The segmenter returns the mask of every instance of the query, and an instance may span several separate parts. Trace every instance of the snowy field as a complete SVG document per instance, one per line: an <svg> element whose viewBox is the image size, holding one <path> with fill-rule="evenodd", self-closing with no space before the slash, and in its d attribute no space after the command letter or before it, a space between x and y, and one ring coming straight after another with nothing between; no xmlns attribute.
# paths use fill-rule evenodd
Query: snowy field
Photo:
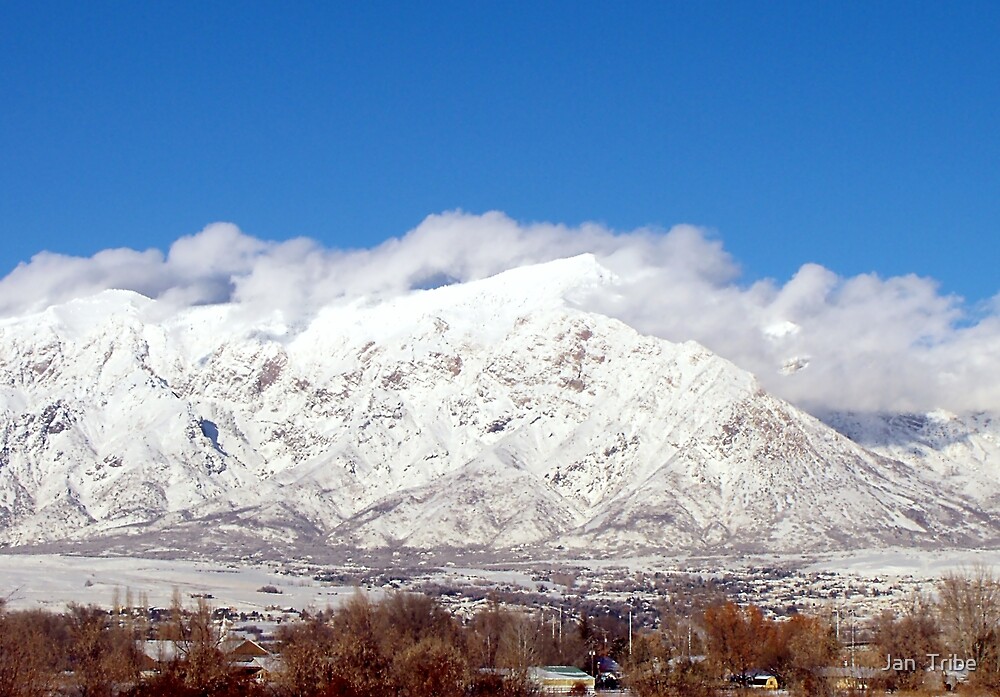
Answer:
<svg viewBox="0 0 1000 697"><path fill-rule="evenodd" d="M830 554L802 567L802 571L828 571L861 576L887 575L892 576L910 576L924 578L938 578L952 572L961 573L981 566L1000 577L1000 550L925 550L897 549L893 550L868 550L848 553Z"/></svg>
<svg viewBox="0 0 1000 697"><path fill-rule="evenodd" d="M82 557L58 555L18 555L0 555L0 596L8 598L8 606L16 609L41 608L60 611L70 602L110 606L116 597L123 602L130 591L136 604L144 593L150 606L169 607L176 588L185 605L194 605L193 595L210 594L209 603L215 607L232 607L240 611L263 611L274 606L319 609L337 605L355 592L354 588L321 584L307 576L287 576L272 569L206 562L144 559L124 557ZM258 591L265 586L275 586L281 594Z"/></svg>
<svg viewBox="0 0 1000 697"><path fill-rule="evenodd" d="M256 565L221 562L152 559L121 556L84 556L53 554L0 554L0 594L13 609L44 608L59 611L69 603L111 605L116 599L123 602L129 592L137 605L143 595L148 606L168 607L176 590L184 604L193 605L196 596L209 596L210 605L248 612L287 608L319 610L338 605L358 591L355 587L318 582L305 572L297 574L279 573L284 567L276 563ZM569 571L582 578L622 578L622 571L690 573L714 575L742 573L754 578L765 568L796 569L796 578L778 582L777 587L807 596L813 591L806 576L819 572L834 573L850 585L850 579L910 579L912 583L932 582L950 572L964 572L980 566L1000 577L1000 550L935 550L885 549L809 555L743 555L703 557L650 555L616 559L559 559L459 565L450 562L426 568L426 573L403 574L413 581L463 586L513 586L537 592L545 578L549 592L557 592L548 577L556 571ZM362 592L381 595L382 589L367 587ZM261 592L267 585L276 588L280 593Z"/></svg>

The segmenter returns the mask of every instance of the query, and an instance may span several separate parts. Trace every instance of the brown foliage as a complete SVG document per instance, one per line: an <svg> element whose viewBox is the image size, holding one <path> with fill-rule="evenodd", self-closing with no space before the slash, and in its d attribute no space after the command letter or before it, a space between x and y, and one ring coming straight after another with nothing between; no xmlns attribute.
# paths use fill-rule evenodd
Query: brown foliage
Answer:
<svg viewBox="0 0 1000 697"><path fill-rule="evenodd" d="M0 697L34 697L49 694L57 675L61 671L63 663L63 641L53 615L39 611L0 613Z"/></svg>
<svg viewBox="0 0 1000 697"><path fill-rule="evenodd" d="M774 629L773 623L766 619L760 609L755 606L741 607L728 601L721 605L709 608L705 612L704 620L707 639L708 656L723 672L735 675L743 675L754 669L761 668L765 647L771 642Z"/></svg>
<svg viewBox="0 0 1000 697"><path fill-rule="evenodd" d="M279 637L284 668L266 692L277 697L458 697L465 695L516 697L538 693L528 678L530 666L552 664L592 665L589 652L621 643L621 618L611 616L577 620L568 615L560 628L554 616L504 608L493 600L464 627L430 597L399 593L376 604L359 595L340 607L281 629ZM177 601L170 620L159 627L161 638L177 641L177 659L160 674L144 683L138 682L138 640L146 637L139 618L126 610L111 612L88 606L72 606L65 614L4 612L0 602L0 697L36 697L62 688L82 697L122 695L264 695L262 688L238 673L222 651L222 631L205 600L187 611ZM637 635L632 655L624 657L627 684L637 697L706 697L720 688L727 677L761 669L772 673L796 695L822 695L831 692L820 669L839 664L839 647L829 622L800 614L781 622L766 618L760 609L726 602L698 611L698 596L664 606L659 632ZM917 671L893 674L887 687L913 688L929 653L977 659L980 667L970 677L977 687L1000 693L1000 582L982 570L974 575L945 577L936 604L921 599L904 615L883 614L872 624L878 653L917 660ZM710 660L691 660L700 647Z"/></svg>
<svg viewBox="0 0 1000 697"><path fill-rule="evenodd" d="M451 615L433 599L424 595L408 593L395 593L377 605L375 616L376 630L382 638L383 648L388 652L413 645L427 638L436 638L452 643L457 643L459 639L459 629Z"/></svg>
<svg viewBox="0 0 1000 697"><path fill-rule="evenodd" d="M70 667L73 672L73 681L82 697L110 697L118 684L134 682L138 676L138 655L134 638L125 627L111 623L111 618L105 610L94 606L71 605L66 616L69 636L69 651Z"/></svg>
<svg viewBox="0 0 1000 697"><path fill-rule="evenodd" d="M833 627L827 622L817 617L796 615L786 621L775 623L769 642L764 649L763 666L799 694L814 695L825 694L830 689L821 673L822 669L834 665L840 650Z"/></svg>
<svg viewBox="0 0 1000 697"><path fill-rule="evenodd" d="M624 665L626 683L636 697L707 697L713 693L713 682L707 673L705 664L692 661L683 655L674 655L669 631L641 635L634 640L633 652Z"/></svg>
<svg viewBox="0 0 1000 697"><path fill-rule="evenodd" d="M393 662L393 674L401 697L459 697L464 694L468 678L469 668L465 657L458 649L456 644L437 637L426 637L402 651Z"/></svg>
<svg viewBox="0 0 1000 697"><path fill-rule="evenodd" d="M897 670L879 671L879 686L885 689L916 689L922 684L930 661L929 654L941 654L941 629L933 608L926 600L917 599L905 614L898 616L892 611L883 612L873 623L876 654L881 660L887 657L912 659L916 670Z"/></svg>
<svg viewBox="0 0 1000 697"><path fill-rule="evenodd" d="M214 618L212 608L203 598L199 598L194 611L188 612L179 607L176 600L172 612L173 617L167 633L177 643L179 654L173 669L174 674L188 687L201 689L213 685L225 683L229 678L231 667L227 658L221 650L221 645L225 637L219 624Z"/></svg>
<svg viewBox="0 0 1000 697"><path fill-rule="evenodd" d="M461 632L451 616L429 597L400 593L376 605L359 595L328 616L321 614L302 625L283 631L281 639L285 667L279 678L281 692L291 695L362 696L397 695L404 697L457 696L465 693L470 667L462 649Z"/></svg>
<svg viewBox="0 0 1000 697"><path fill-rule="evenodd" d="M539 694L539 689L527 677L526 672L518 671L500 673L488 671L481 671L472 673L468 686L468 695L475 697L534 697Z"/></svg>
<svg viewBox="0 0 1000 697"><path fill-rule="evenodd" d="M268 694L262 686L258 684L250 677L231 674L221 676L199 685L192 685L180 671L169 670L148 681L135 686L126 693L126 697L263 697Z"/></svg>
<svg viewBox="0 0 1000 697"><path fill-rule="evenodd" d="M358 695L371 695L375 697L391 693L392 688L389 657L382 650L379 628L386 626L377 618L376 608L364 597L358 595L337 611L332 620L336 642L333 647L332 655L334 667L333 677L336 683Z"/></svg>
<svg viewBox="0 0 1000 697"><path fill-rule="evenodd" d="M730 602L706 608L703 619L708 663L688 660L686 640L678 630L691 625L691 619L670 615L658 634L642 636L636 643L634 654L627 663L627 679L632 690L641 697L708 694L718 682L732 676L742 678L757 669L774 675L783 683L801 693L820 694L826 691L825 681L821 676L821 669L834 664L839 648L829 623L816 618L798 615L781 622L767 619L759 608L752 606L742 608ZM697 632L692 631L692 641L697 641Z"/></svg>
<svg viewBox="0 0 1000 697"><path fill-rule="evenodd" d="M292 695L303 695L318 694L328 689L333 682L334 671L331 657L334 651L335 640L333 629L323 616L319 615L303 622L285 626L280 630L281 652L284 667L278 679L282 692Z"/></svg>

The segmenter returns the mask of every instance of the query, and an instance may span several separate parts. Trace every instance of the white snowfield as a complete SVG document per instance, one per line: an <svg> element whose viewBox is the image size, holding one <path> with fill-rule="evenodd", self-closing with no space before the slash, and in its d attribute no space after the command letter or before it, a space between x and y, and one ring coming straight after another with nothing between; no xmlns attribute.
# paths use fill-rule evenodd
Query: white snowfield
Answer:
<svg viewBox="0 0 1000 697"><path fill-rule="evenodd" d="M106 557L102 558L55 555L0 555L0 594L7 607L14 609L43 608L60 613L70 603L107 607L131 602L133 607L151 607L170 608L176 597L186 607L193 607L199 597L205 598L211 607L232 607L244 612L274 613L286 608L321 610L337 606L360 591L356 588L321 584L306 576L290 576L264 567L178 560L159 560L124 557Z"/></svg>
<svg viewBox="0 0 1000 697"><path fill-rule="evenodd" d="M531 544L583 550L699 549L791 552L895 546L995 547L1000 533L1000 422L989 415L826 415L837 430L765 392L751 375L694 343L677 344L641 335L619 321L577 309L573 301L599 289L611 293L616 280L591 254L509 271L482 281L412 292L396 299L352 299L324 308L303 324L288 324L282 316L250 317L235 305L204 306L175 313L131 291L110 291L0 323L0 541L12 545L58 540L70 542L162 538L177 549L201 547L238 556L260 546L287 552L307 546L512 548Z"/></svg>
<svg viewBox="0 0 1000 697"><path fill-rule="evenodd" d="M1000 549L937 550L879 549L875 550L859 550L849 553L829 554L820 559L801 565L801 570L806 573L820 571L826 571L862 577L901 577L908 576L936 581L949 574L965 575L974 574L981 570L1000 577Z"/></svg>

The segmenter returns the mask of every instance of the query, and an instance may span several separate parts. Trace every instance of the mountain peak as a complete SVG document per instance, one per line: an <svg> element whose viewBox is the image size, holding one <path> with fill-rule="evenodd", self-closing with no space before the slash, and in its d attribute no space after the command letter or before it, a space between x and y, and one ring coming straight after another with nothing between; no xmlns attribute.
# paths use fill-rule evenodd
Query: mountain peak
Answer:
<svg viewBox="0 0 1000 697"><path fill-rule="evenodd" d="M312 324L295 342L300 345L314 343L318 336L351 336L355 342L380 341L417 332L431 318L439 318L461 334L482 341L498 341L509 332L514 323L525 316L573 306L588 295L617 282L617 277L601 265L593 254L581 255L507 270L486 278L432 288L412 290L405 294L383 300L368 297L357 299L348 304L334 304L320 310Z"/></svg>
<svg viewBox="0 0 1000 697"><path fill-rule="evenodd" d="M481 298L488 296L525 303L560 304L575 297L615 283L619 280L613 273L599 263L595 255L587 253L575 256L509 269L489 277L428 290L414 291L417 295L440 296L441 302L452 303L466 296Z"/></svg>

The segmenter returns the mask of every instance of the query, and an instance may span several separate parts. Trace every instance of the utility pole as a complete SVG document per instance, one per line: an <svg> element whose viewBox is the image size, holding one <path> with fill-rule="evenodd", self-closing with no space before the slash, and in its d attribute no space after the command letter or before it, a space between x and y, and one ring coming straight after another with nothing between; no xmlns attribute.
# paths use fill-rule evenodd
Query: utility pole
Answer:
<svg viewBox="0 0 1000 697"><path fill-rule="evenodd" d="M855 611L852 607L851 616L852 614L851 637L851 659L852 675L853 677L855 666L856 635L855 633L856 617Z"/></svg>
<svg viewBox="0 0 1000 697"><path fill-rule="evenodd" d="M632 656L633 644L632 619L632 609L630 605L629 610L629 655Z"/></svg>

